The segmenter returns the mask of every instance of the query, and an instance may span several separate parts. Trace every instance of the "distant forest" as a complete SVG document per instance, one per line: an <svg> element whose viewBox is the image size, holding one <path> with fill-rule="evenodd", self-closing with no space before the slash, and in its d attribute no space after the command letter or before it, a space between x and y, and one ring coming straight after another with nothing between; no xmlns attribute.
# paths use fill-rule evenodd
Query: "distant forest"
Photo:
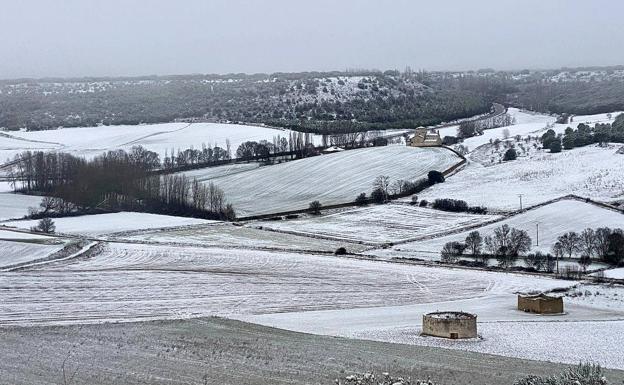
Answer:
<svg viewBox="0 0 624 385"><path fill-rule="evenodd" d="M62 127L155 123L177 121L238 122L279 126L305 132L331 134L432 125L488 112L493 101L544 112L583 114L624 110L624 68L612 67L570 70L505 72L490 70L463 72L386 71L312 72L297 73L160 76L128 78L28 79L0 81L0 128L11 130L19 129L40 130Z"/></svg>

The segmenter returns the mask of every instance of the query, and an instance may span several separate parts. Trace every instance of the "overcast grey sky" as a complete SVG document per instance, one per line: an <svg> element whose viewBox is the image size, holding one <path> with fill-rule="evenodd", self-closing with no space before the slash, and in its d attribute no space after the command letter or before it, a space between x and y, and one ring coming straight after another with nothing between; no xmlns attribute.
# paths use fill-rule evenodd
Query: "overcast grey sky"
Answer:
<svg viewBox="0 0 624 385"><path fill-rule="evenodd" d="M0 78L59 76L102 76L164 74L338 70L350 68L401 69L407 66L417 69L440 70L475 69L489 67L500 69L549 68L571 66L624 64L624 24L620 21L624 10L624 2L615 0L426 0L254 0L32 0L6 1L0 8Z"/></svg>

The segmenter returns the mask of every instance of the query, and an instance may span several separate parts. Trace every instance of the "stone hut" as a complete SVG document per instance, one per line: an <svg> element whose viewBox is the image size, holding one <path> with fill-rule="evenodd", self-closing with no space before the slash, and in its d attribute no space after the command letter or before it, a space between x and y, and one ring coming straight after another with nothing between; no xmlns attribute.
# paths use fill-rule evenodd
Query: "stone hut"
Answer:
<svg viewBox="0 0 624 385"><path fill-rule="evenodd" d="M539 314L561 314L564 312L563 301L563 297L558 297L548 296L544 294L530 295L524 295L520 294L518 297L518 309L527 312Z"/></svg>
<svg viewBox="0 0 624 385"><path fill-rule="evenodd" d="M477 326L476 322L477 316L473 314L462 312L449 312L436 312L423 315L423 327L422 334L431 336L454 339L477 338Z"/></svg>

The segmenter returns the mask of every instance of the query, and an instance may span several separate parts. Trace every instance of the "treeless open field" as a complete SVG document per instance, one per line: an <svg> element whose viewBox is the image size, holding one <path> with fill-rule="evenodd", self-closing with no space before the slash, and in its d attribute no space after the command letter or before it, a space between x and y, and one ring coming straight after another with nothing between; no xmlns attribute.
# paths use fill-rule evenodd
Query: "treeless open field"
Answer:
<svg viewBox="0 0 624 385"><path fill-rule="evenodd" d="M564 365L445 349L303 334L234 321L214 318L114 324L36 327L25 328L15 327L0 327L0 383L16 385L49 385L63 384L63 366L69 383L76 385L123 385L146 384L156 385L209 384L256 385L279 384L333 384L336 378L343 378L350 374L372 371L421 379L431 378L438 384L511 385L514 380L530 374L549 375L564 369ZM624 371L607 371L608 377L614 384L624 379Z"/></svg>

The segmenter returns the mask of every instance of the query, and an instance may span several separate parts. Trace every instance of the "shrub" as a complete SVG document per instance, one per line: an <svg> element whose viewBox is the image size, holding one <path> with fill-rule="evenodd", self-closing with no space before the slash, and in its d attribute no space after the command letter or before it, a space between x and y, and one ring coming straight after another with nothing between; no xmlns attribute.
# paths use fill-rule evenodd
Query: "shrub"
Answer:
<svg viewBox="0 0 624 385"><path fill-rule="evenodd" d="M377 188L372 191L371 196L371 200L376 203L385 203L387 195L386 194L383 190L384 189Z"/></svg>
<svg viewBox="0 0 624 385"><path fill-rule="evenodd" d="M436 199L433 204L433 208L445 211L458 212L464 212L468 210L468 206L466 202L462 200L448 199Z"/></svg>
<svg viewBox="0 0 624 385"><path fill-rule="evenodd" d="M561 141L557 138L551 142L549 148L551 153L560 153L562 150Z"/></svg>
<svg viewBox="0 0 624 385"><path fill-rule="evenodd" d="M470 213L477 214L487 214L487 208L482 206L472 206L468 208L468 212Z"/></svg>
<svg viewBox="0 0 624 385"><path fill-rule="evenodd" d="M446 146L454 145L458 143L460 139L454 136L444 136L444 137L442 140L442 144Z"/></svg>
<svg viewBox="0 0 624 385"><path fill-rule="evenodd" d="M441 252L441 261L445 263L453 263L457 262L459 258L463 253L466 248L466 245L460 242L453 241L451 242L447 242L444 246Z"/></svg>
<svg viewBox="0 0 624 385"><path fill-rule="evenodd" d="M516 160L517 158L517 153L515 149L511 148L505 152L503 159L503 161L509 161Z"/></svg>
<svg viewBox="0 0 624 385"><path fill-rule="evenodd" d="M347 251L345 247L338 247L334 252L335 255L346 255L347 253Z"/></svg>
<svg viewBox="0 0 624 385"><path fill-rule="evenodd" d="M367 204L368 200L365 193L361 193L356 197L355 202L358 206L363 206Z"/></svg>
<svg viewBox="0 0 624 385"><path fill-rule="evenodd" d="M412 205L416 205L418 202L418 196L414 195L411 198L411 203Z"/></svg>
<svg viewBox="0 0 624 385"><path fill-rule="evenodd" d="M525 262L528 267L531 267L538 271L552 272L553 264L555 260L550 254L544 254L538 251L539 252L531 253L525 256Z"/></svg>
<svg viewBox="0 0 624 385"><path fill-rule="evenodd" d="M312 214L317 215L319 215L321 212L321 208L322 206L320 202L318 201L314 201L309 204L309 208Z"/></svg>
<svg viewBox="0 0 624 385"><path fill-rule="evenodd" d="M372 373L368 373L364 374L350 375L342 379L336 379L334 383L337 385L437 385L430 380L412 380L411 378L397 377L392 376L388 373L382 373L379 377Z"/></svg>
<svg viewBox="0 0 624 385"><path fill-rule="evenodd" d="M428 201L426 200L421 200L419 204L419 207L427 207L428 205Z"/></svg>
<svg viewBox="0 0 624 385"><path fill-rule="evenodd" d="M49 218L45 217L47 218L43 218L38 222L37 226L31 228L31 231L46 233L54 233L55 231L55 225L53 221Z"/></svg>
<svg viewBox="0 0 624 385"><path fill-rule="evenodd" d="M579 364L578 366L569 368L561 374L547 378L534 376L530 376L515 382L514 385L607 385L608 383L599 365L587 364Z"/></svg>
<svg viewBox="0 0 624 385"><path fill-rule="evenodd" d="M236 214L234 208L232 204L226 204L226 205L222 213L222 216L224 220L229 221L234 221L236 218Z"/></svg>
<svg viewBox="0 0 624 385"><path fill-rule="evenodd" d="M547 132L542 135L541 140L542 144L544 148L550 148L553 142L557 139L555 131L551 129L550 128Z"/></svg>
<svg viewBox="0 0 624 385"><path fill-rule="evenodd" d="M383 137L378 137L373 140L373 145L376 146L387 146L388 144L388 139Z"/></svg>
<svg viewBox="0 0 624 385"><path fill-rule="evenodd" d="M428 181L430 185L433 185L437 183L443 183L445 180L444 176L441 172L434 170L428 172Z"/></svg>
<svg viewBox="0 0 624 385"><path fill-rule="evenodd" d="M456 262L458 265L466 267L472 267L483 268L487 267L487 263L482 261L472 260L460 260Z"/></svg>

